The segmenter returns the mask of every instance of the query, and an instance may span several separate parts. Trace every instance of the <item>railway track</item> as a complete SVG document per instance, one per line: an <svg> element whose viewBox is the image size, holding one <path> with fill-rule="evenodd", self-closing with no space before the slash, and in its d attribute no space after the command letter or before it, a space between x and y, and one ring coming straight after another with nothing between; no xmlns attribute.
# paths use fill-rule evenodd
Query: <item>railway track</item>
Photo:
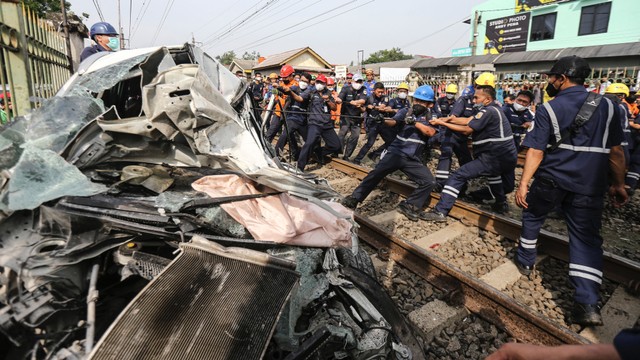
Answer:
<svg viewBox="0 0 640 360"><path fill-rule="evenodd" d="M488 212L458 201L449 216L461 221L450 220L446 225L421 226L426 222L412 223L413 230L407 230L407 226L401 224L403 218L392 210L395 206L385 198L382 211L356 212L355 217L360 226L359 235L362 240L439 289L455 298L469 311L497 326L519 341L549 345L610 341L623 323L631 321L631 325L640 318L640 301L627 294L621 285L635 287L640 276L640 264L606 252L604 259L604 274L607 279L603 285L603 315L610 326L583 329L575 325L570 326L561 319L565 309L570 309L571 295L565 291L544 288L549 274L556 272L558 278L564 279L568 290L567 271L560 269L568 258L568 238L544 230L539 239L540 249L546 259L538 265L541 269L533 280L521 278L515 267L504 255L514 250L515 242L506 240L502 245L499 239L518 239L521 222ZM348 162L335 159L328 165L335 171L348 175L348 179L336 175L333 183L344 183L354 179L361 180L368 173L366 169ZM475 264L465 265L467 255L462 255L478 246L463 241L481 241L480 248L491 242L498 242L498 252L489 255L495 260L482 258ZM393 194L406 195L412 191L413 184L388 177L382 185ZM540 292L544 301L534 299L526 294L528 288L531 293ZM614 315L622 310L630 317L618 320ZM354 180L352 186L343 186L343 196L358 183ZM631 308L620 310L619 297ZM435 204L440 196L432 193L431 205ZM495 266L489 266L486 262L493 262ZM420 231L430 226L428 230Z"/></svg>

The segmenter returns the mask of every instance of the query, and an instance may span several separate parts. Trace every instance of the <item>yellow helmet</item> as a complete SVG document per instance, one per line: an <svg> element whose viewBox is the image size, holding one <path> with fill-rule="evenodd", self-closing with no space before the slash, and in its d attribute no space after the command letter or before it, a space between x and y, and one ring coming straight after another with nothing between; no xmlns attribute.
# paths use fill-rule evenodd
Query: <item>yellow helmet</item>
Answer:
<svg viewBox="0 0 640 360"><path fill-rule="evenodd" d="M278 77L278 75L274 72L273 74L272 72L269 76L270 79L277 79Z"/></svg>
<svg viewBox="0 0 640 360"><path fill-rule="evenodd" d="M629 88L625 84L619 83L613 83L606 88L605 93L610 94L624 94L627 98L629 95Z"/></svg>
<svg viewBox="0 0 640 360"><path fill-rule="evenodd" d="M456 93L458 92L458 88L456 84L451 83L446 86L446 93Z"/></svg>
<svg viewBox="0 0 640 360"><path fill-rule="evenodd" d="M408 91L409 89L409 87L407 83L405 82L401 82L398 86L397 88L398 90L403 89Z"/></svg>
<svg viewBox="0 0 640 360"><path fill-rule="evenodd" d="M487 85L493 87L495 87L495 78L493 74L489 72L482 72L475 80L475 84L478 85Z"/></svg>

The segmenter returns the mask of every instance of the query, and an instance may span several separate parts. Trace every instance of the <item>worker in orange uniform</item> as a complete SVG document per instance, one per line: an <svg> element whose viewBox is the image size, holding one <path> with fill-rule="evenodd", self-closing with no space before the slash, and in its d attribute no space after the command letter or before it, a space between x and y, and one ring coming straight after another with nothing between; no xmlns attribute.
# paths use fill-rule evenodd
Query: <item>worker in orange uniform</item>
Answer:
<svg viewBox="0 0 640 360"><path fill-rule="evenodd" d="M335 101L337 106L336 110L331 110L331 118L335 123L337 128L338 126L339 128L342 100L338 97L338 93L336 89L336 85L335 78L331 77L327 77L327 89L330 91L331 95Z"/></svg>
<svg viewBox="0 0 640 360"><path fill-rule="evenodd" d="M289 105L288 99L289 95L288 94L291 86L298 86L298 82L294 80L294 68L290 65L286 64L282 66L280 73L280 81L275 93L276 97L276 102L274 105L273 113L266 136L269 143L271 143L277 134L281 129L283 124L282 117L282 110L286 110Z"/></svg>

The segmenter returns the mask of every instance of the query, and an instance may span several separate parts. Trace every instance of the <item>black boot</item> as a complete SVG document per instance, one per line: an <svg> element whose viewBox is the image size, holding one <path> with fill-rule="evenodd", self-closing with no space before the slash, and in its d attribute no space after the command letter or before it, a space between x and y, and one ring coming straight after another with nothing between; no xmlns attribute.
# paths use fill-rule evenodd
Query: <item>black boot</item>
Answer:
<svg viewBox="0 0 640 360"><path fill-rule="evenodd" d="M602 317L600 313L600 307L596 304L587 304L575 303L572 312L572 317L573 323L578 324L584 326L602 326L603 322Z"/></svg>

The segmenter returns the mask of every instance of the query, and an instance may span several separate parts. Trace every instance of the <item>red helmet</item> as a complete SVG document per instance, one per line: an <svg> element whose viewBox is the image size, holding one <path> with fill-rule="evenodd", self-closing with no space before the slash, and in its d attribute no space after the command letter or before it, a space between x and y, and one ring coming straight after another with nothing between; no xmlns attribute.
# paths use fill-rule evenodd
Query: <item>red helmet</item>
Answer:
<svg viewBox="0 0 640 360"><path fill-rule="evenodd" d="M290 65L287 64L283 65L280 71L280 77L284 78L289 76L293 74L294 72L294 68Z"/></svg>
<svg viewBox="0 0 640 360"><path fill-rule="evenodd" d="M335 85L335 79L333 77L329 77L328 79L327 77L327 85Z"/></svg>
<svg viewBox="0 0 640 360"><path fill-rule="evenodd" d="M316 82L321 82L326 84L327 82L327 77L323 74L319 74L316 78Z"/></svg>

